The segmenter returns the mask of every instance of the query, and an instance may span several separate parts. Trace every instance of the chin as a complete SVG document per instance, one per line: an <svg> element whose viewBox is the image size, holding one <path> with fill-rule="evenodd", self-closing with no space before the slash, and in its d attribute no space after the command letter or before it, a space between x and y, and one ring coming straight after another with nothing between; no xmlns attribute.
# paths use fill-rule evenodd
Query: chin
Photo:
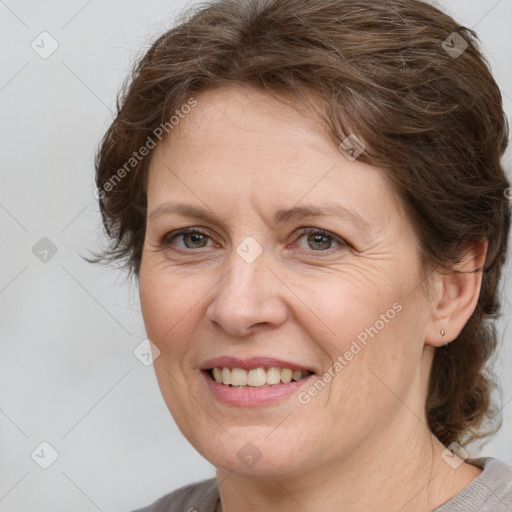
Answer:
<svg viewBox="0 0 512 512"><path fill-rule="evenodd" d="M227 427L229 434L225 431L221 437L205 438L204 431L189 439L196 450L214 466L234 473L268 478L269 474L274 476L289 477L302 472L300 468L307 468L308 452L303 444L294 442L295 437L285 429L278 433L267 427L263 429L256 427ZM311 457L318 462L318 451L316 456L311 453Z"/></svg>

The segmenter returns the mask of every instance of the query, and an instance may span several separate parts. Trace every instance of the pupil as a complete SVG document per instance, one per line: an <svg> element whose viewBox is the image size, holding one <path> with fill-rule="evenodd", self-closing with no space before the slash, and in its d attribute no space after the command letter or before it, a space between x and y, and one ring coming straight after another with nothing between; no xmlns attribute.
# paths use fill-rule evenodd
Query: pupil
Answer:
<svg viewBox="0 0 512 512"><path fill-rule="evenodd" d="M312 235L314 244L322 244L322 239L327 240L327 247L324 246L324 248L328 249L330 244L325 235L319 234L314 234L316 235Z"/></svg>
<svg viewBox="0 0 512 512"><path fill-rule="evenodd" d="M192 234L187 235L191 238L192 244L195 244L201 242L201 240L205 236L199 233L194 233Z"/></svg>

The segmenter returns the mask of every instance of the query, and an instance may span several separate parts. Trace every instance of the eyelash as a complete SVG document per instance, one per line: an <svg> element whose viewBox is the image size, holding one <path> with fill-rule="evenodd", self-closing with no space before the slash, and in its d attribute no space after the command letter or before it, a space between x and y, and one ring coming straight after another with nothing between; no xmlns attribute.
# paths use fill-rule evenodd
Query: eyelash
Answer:
<svg viewBox="0 0 512 512"><path fill-rule="evenodd" d="M313 234L322 235L335 241L339 246L339 248L347 248L351 247L349 243L340 237L331 233L328 231L318 228L306 227L300 229L295 240L296 241L300 240L305 235ZM170 246L173 239L182 236L189 234L201 234L211 239L210 233L200 228L184 228L174 232L169 233L162 238L162 246ZM326 253L331 254L332 248L324 250L310 250L315 253ZM195 249L179 248L180 251L192 251Z"/></svg>

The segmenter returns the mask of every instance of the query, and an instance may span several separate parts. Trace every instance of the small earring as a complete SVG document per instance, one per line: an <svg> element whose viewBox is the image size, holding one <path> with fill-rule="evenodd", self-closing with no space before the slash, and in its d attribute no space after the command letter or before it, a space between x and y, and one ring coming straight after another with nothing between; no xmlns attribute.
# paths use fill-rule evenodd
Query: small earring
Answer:
<svg viewBox="0 0 512 512"><path fill-rule="evenodd" d="M445 336L446 332L444 328L442 328L440 332L440 334L443 338ZM448 342L443 345L445 348L448 344Z"/></svg>

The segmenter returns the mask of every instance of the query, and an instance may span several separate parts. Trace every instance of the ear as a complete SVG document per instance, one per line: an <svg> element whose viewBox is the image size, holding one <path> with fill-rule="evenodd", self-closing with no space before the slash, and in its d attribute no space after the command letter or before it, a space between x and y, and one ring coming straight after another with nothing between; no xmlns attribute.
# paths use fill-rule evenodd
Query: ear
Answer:
<svg viewBox="0 0 512 512"><path fill-rule="evenodd" d="M427 329L425 343L435 347L442 346L456 339L476 308L481 288L483 267L487 252L488 242L484 239L479 242L468 244L461 259L448 273L438 273L434 279L434 292L431 297L432 317L430 324Z"/></svg>

